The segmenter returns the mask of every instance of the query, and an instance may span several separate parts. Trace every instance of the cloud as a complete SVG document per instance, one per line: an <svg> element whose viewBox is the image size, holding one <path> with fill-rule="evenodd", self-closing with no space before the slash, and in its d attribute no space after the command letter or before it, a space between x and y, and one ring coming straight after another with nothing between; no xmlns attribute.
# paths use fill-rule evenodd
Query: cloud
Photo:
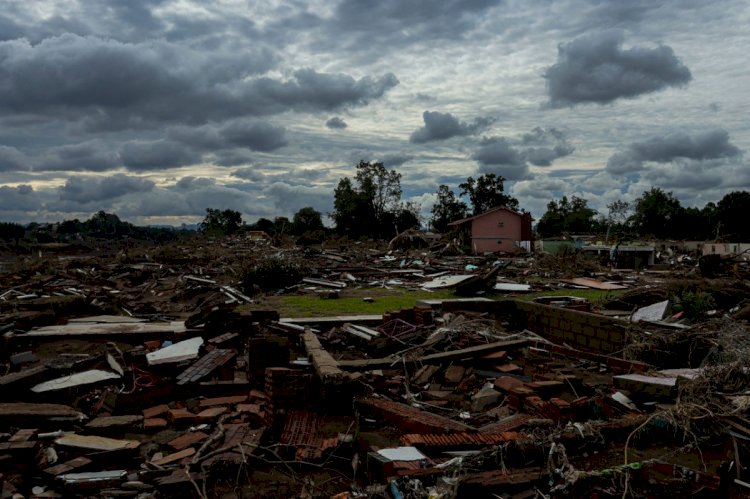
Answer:
<svg viewBox="0 0 750 499"><path fill-rule="evenodd" d="M51 148L35 161L33 171L88 171L99 172L108 170L119 166L121 162L118 152L113 150L112 146L100 140L93 140L84 142L69 144Z"/></svg>
<svg viewBox="0 0 750 499"><path fill-rule="evenodd" d="M31 185L21 185L16 187L0 186L0 211L14 212L21 211L31 212L39 210L42 206L41 199Z"/></svg>
<svg viewBox="0 0 750 499"><path fill-rule="evenodd" d="M216 185L216 180L212 178L190 176L186 176L179 179L175 184L175 188L182 190L190 190L209 187Z"/></svg>
<svg viewBox="0 0 750 499"><path fill-rule="evenodd" d="M445 140L454 137L471 135L479 132L490 126L494 121L489 118L476 118L473 123L460 122L456 117L449 113L445 113L426 111L423 114L424 126L414 131L410 136L409 140L413 143L424 143L432 141Z"/></svg>
<svg viewBox="0 0 750 499"><path fill-rule="evenodd" d="M254 163L254 158L252 154L243 149L232 149L230 150L219 150L214 153L213 163L218 166L231 167L250 164Z"/></svg>
<svg viewBox="0 0 750 499"><path fill-rule="evenodd" d="M728 131L721 129L713 129L691 135L680 132L655 137L643 142L632 143L623 150L617 152L608 159L606 169L611 174L627 174L644 170L646 162L663 163L668 163L678 159L685 159L701 161L722 158L735 158L741 156L742 152L737 147L730 143Z"/></svg>
<svg viewBox="0 0 750 499"><path fill-rule="evenodd" d="M120 153L122 164L129 169L135 171L168 169L197 163L201 161L201 154L190 150L180 143L166 140L158 140L154 141L131 141L122 146Z"/></svg>
<svg viewBox="0 0 750 499"><path fill-rule="evenodd" d="M691 72L677 57L669 46L661 45L655 48L622 49L623 35L617 31L607 31L598 34L581 37L558 47L558 61L545 71L550 107L564 107L587 103L607 104L621 98L631 98L672 87L685 86L692 78Z"/></svg>
<svg viewBox="0 0 750 499"><path fill-rule="evenodd" d="M331 129L343 129L347 128L347 124L344 120L339 117L332 117L326 121L326 126Z"/></svg>
<svg viewBox="0 0 750 499"><path fill-rule="evenodd" d="M423 0L419 2L405 2L401 0L383 0L375 2L364 0L344 0L339 2L333 13L321 26L323 33L345 33L346 37L326 37L318 43L327 47L334 42L359 56L383 57L385 47L402 47L413 44L425 44L435 40L458 40L468 32L472 31L488 10L499 4L500 0Z"/></svg>
<svg viewBox="0 0 750 499"><path fill-rule="evenodd" d="M245 147L252 150L266 152L273 151L287 145L284 128L271 125L267 123L241 122L235 122L221 129L219 135L231 145Z"/></svg>
<svg viewBox="0 0 750 499"><path fill-rule="evenodd" d="M573 153L575 148L568 143L564 133L554 128L543 129L539 127L535 127L530 133L524 134L521 140L521 144L527 147L523 154L527 161L533 165L538 166L550 166L554 160L567 156Z"/></svg>
<svg viewBox="0 0 750 499"><path fill-rule="evenodd" d="M258 171L256 167L248 167L244 168L238 169L231 173L232 176L246 180L256 181L257 182L263 180L265 176L263 173Z"/></svg>
<svg viewBox="0 0 750 499"><path fill-rule="evenodd" d="M497 173L509 180L521 180L530 178L529 165L548 167L557 159L570 155L574 151L574 147L568 143L566 136L563 132L555 128L546 128L536 127L528 133L522 135L520 139L513 139L505 137L486 137L481 140L477 149L471 157L479 163L481 173Z"/></svg>
<svg viewBox="0 0 750 499"><path fill-rule="evenodd" d="M396 153L394 154L387 154L381 157L380 162L381 160L386 168L394 168L402 165L407 162L411 161L415 157L409 154L403 153Z"/></svg>
<svg viewBox="0 0 750 499"><path fill-rule="evenodd" d="M515 148L507 138L501 137L492 137L488 138L484 138L480 143L479 147L472 156L480 165L480 172L485 173L495 173L500 175L509 180L520 180L528 177L528 166L521 152Z"/></svg>
<svg viewBox="0 0 750 499"><path fill-rule="evenodd" d="M0 145L0 171L8 171L8 172L29 170L29 164L28 159L25 154L20 151L15 147Z"/></svg>
<svg viewBox="0 0 750 499"><path fill-rule="evenodd" d="M36 114L66 120L85 120L89 131L104 126L116 129L136 129L153 124L175 122L197 124L237 117L277 114L292 110L306 112L328 111L367 104L399 84L392 72L376 78L368 76L357 79L342 73L320 73L308 68L295 71L291 79L281 80L262 75L277 64L277 56L260 45L234 54L215 53L157 39L136 43L124 43L109 39L64 34L33 45L23 39L0 42L0 110L13 114Z"/></svg>
<svg viewBox="0 0 750 499"><path fill-rule="evenodd" d="M110 200L133 193L151 191L155 185L153 181L139 177L128 176L124 174L117 174L107 177L70 177L63 186L59 188L59 196L61 200L82 204Z"/></svg>
<svg viewBox="0 0 750 499"><path fill-rule="evenodd" d="M293 185L283 182L274 182L262 190L264 194L273 201L275 207L289 213L293 213L306 206L311 206L321 212L326 213L331 211L333 201L332 190L327 188L315 187L303 185Z"/></svg>

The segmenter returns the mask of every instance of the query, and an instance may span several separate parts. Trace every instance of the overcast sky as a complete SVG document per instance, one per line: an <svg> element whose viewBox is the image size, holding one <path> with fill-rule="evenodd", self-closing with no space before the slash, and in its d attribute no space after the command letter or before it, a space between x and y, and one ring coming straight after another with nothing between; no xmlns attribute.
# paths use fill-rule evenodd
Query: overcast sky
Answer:
<svg viewBox="0 0 750 499"><path fill-rule="evenodd" d="M745 0L413 0L300 0L281 2L266 0L126 0L2 0L0 12L0 220L26 222L85 218L102 209L138 224L195 222L202 219L207 207L239 210L246 221L290 215L308 205L326 214L331 211L334 187L342 176L353 176L358 160L379 161L401 173L405 200L417 201L428 214L439 184L456 187L469 176L492 172L507 178L506 189L538 219L549 200L566 194L583 197L603 214L612 200L632 200L654 185L673 192L685 206L701 207L733 190L750 190L750 63L750 3Z"/></svg>

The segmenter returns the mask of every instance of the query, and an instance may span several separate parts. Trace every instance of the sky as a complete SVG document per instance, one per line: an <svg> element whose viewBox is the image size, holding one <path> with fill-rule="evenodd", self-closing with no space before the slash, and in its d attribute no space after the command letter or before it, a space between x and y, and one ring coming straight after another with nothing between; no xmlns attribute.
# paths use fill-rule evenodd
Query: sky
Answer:
<svg viewBox="0 0 750 499"><path fill-rule="evenodd" d="M439 184L447 184L457 193L465 178L493 172L506 178L505 190L538 220L550 200L576 195L606 216L608 204L616 200L633 201L653 186L673 193L683 205L701 207L735 190L750 190L750 63L750 3L745 0L376 0L215 0L208 2L185 0L2 0L0 12L0 221L45 222L87 218L101 209L140 225L193 223L202 220L207 207L238 210L246 222L291 215L309 205L326 215L332 211L333 191L341 177L353 177L359 160L378 161L402 174L403 200L417 203L428 218Z"/></svg>

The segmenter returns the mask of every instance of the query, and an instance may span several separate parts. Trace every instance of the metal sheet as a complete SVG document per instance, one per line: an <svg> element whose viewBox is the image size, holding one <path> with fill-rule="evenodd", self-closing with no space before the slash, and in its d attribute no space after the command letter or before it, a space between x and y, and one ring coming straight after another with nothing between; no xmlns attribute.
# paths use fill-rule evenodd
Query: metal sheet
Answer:
<svg viewBox="0 0 750 499"><path fill-rule="evenodd" d="M64 389L82 385L90 384L113 379L120 379L120 375L112 372L99 370L91 370L78 373L44 382L32 387L32 391L36 393L41 393L51 391Z"/></svg>
<svg viewBox="0 0 750 499"><path fill-rule="evenodd" d="M471 274L469 275L454 275L442 276L422 284L421 288L422 287L428 289L434 289L447 288L455 286L468 279L475 276Z"/></svg>
<svg viewBox="0 0 750 499"><path fill-rule="evenodd" d="M197 337L182 341L158 350L147 354L146 357L149 365L155 365L167 363L174 363L197 358L201 347L203 344L203 337Z"/></svg>

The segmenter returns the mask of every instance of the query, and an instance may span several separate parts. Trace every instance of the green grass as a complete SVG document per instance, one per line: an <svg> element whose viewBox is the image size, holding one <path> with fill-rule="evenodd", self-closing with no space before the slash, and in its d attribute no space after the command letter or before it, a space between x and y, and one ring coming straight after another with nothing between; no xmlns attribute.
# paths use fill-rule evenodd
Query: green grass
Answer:
<svg viewBox="0 0 750 499"><path fill-rule="evenodd" d="M372 289L344 289L339 298L324 298L325 295L310 294L302 295L267 296L254 305L242 305L240 309L272 309L278 311L281 317L299 318L304 317L320 317L344 315L381 315L386 312L413 307L417 301L427 299L449 299L458 298L451 289L437 290L433 292L396 289L370 288ZM573 296L586 299L594 305L600 305L623 294L626 290L615 290L607 291L592 289L558 289L560 290L538 292L526 294L492 294L484 297L497 300L514 299L530 301L539 296ZM372 303L362 301L366 296L375 299Z"/></svg>
<svg viewBox="0 0 750 499"><path fill-rule="evenodd" d="M514 297L515 298L526 301L531 301L535 298L543 296L571 296L585 299L594 305L600 305L608 301L615 299L626 292L628 290L608 290L586 289L567 289L537 292L525 294L520 294Z"/></svg>
<svg viewBox="0 0 750 499"><path fill-rule="evenodd" d="M438 290L434 292L375 288L371 289L343 290L339 298L326 298L316 295L302 295L270 296L263 299L260 304L252 306L245 306L241 308L270 308L278 311L281 317L320 317L340 315L373 315L401 309L413 307L417 301L425 299L447 299L456 298L451 290ZM362 300L366 297L374 298L374 302L369 303Z"/></svg>

